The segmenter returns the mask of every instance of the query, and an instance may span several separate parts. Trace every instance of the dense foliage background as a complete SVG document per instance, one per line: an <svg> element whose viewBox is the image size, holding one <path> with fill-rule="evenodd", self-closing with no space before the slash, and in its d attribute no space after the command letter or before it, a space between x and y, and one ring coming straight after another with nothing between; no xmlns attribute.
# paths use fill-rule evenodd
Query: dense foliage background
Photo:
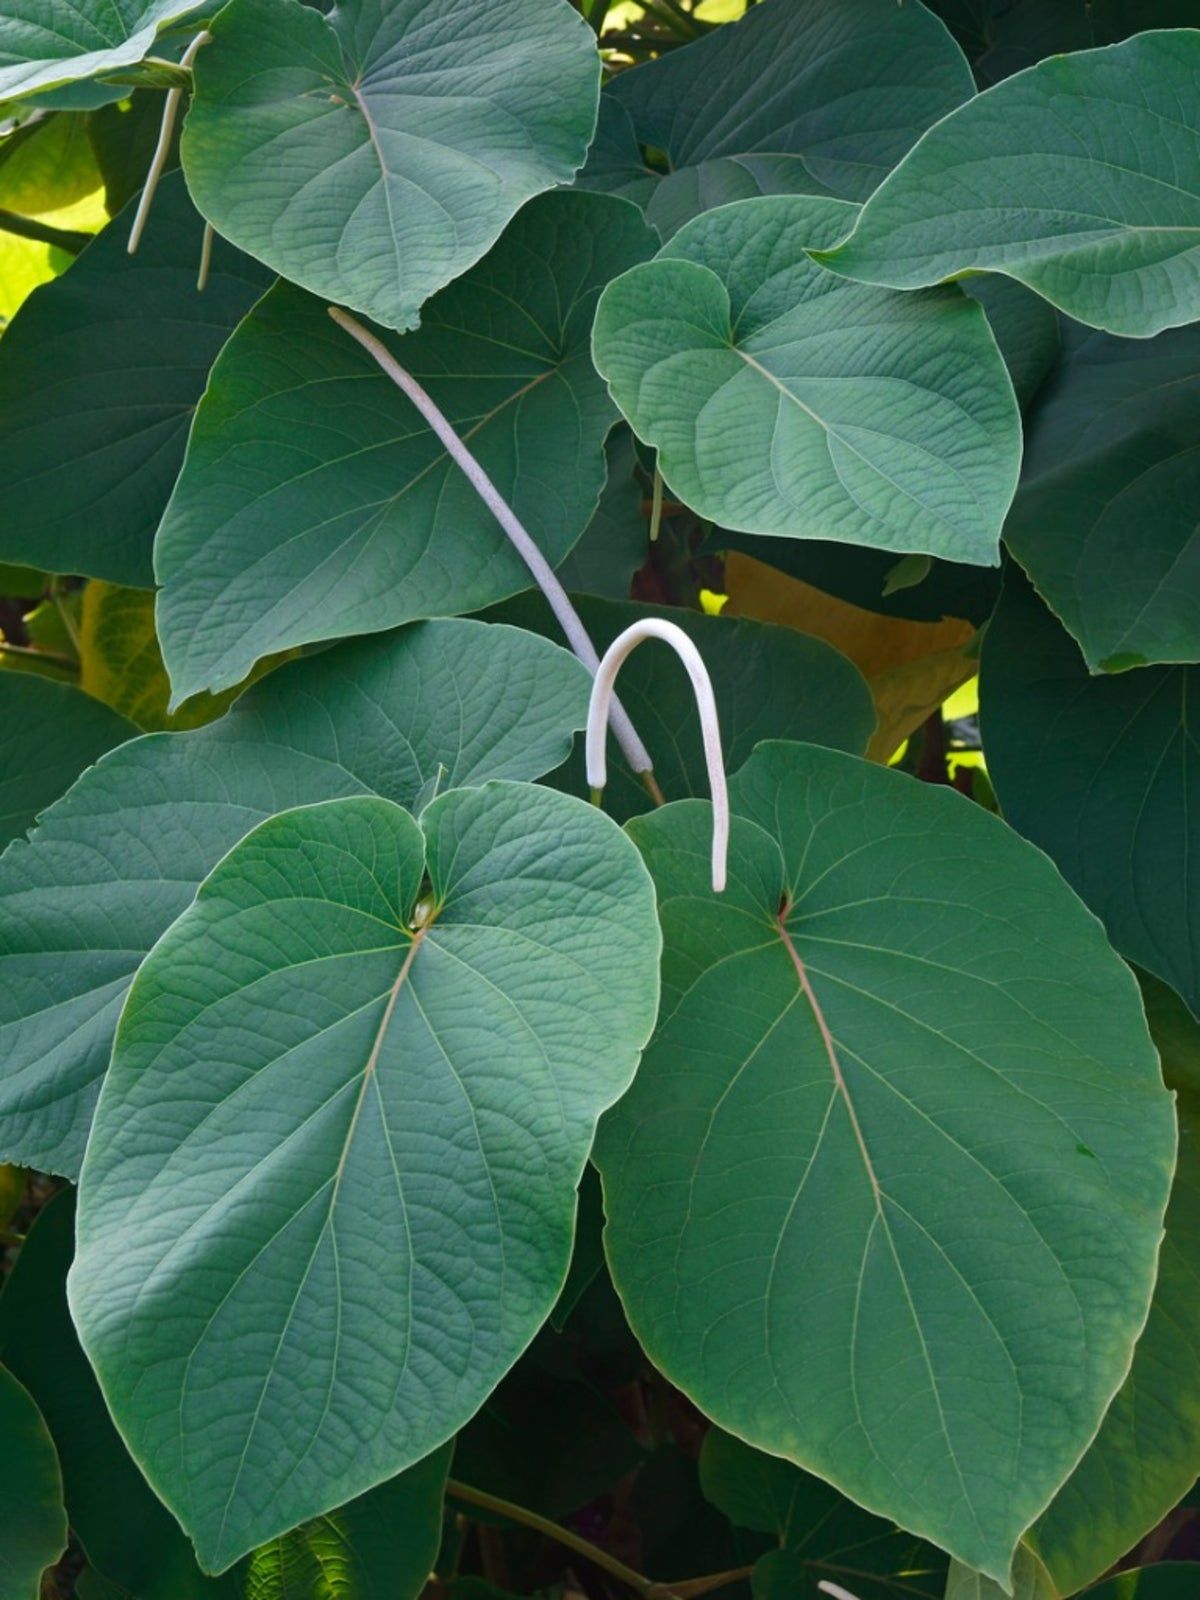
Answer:
<svg viewBox="0 0 1200 1600"><path fill-rule="evenodd" d="M1200 1593L1200 849L1194 696L1200 664L1200 5L1190 0L275 0L5 0L0 59L0 1600L692 1600L901 1600L1191 1600ZM595 657L648 618L673 621L683 660L647 644L622 669L607 775L583 751ZM733 821L706 761L711 683Z"/></svg>

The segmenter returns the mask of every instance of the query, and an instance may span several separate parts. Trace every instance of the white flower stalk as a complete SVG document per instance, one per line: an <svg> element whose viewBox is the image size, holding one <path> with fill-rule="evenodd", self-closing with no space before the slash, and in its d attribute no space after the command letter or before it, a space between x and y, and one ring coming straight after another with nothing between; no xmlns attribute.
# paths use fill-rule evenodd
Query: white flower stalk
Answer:
<svg viewBox="0 0 1200 1600"><path fill-rule="evenodd" d="M165 99L159 136L131 229L127 249L130 255L136 253L148 219L154 196L168 156L183 90L175 86L168 91ZM179 65L184 69L190 69L198 52L212 37L205 29L195 36L182 55Z"/></svg>
<svg viewBox="0 0 1200 1600"><path fill-rule="evenodd" d="M822 1592L832 1597L832 1600L859 1600L850 1591L831 1581L823 1579L818 1581L817 1587Z"/></svg>
<svg viewBox="0 0 1200 1600"><path fill-rule="evenodd" d="M542 591L578 659L595 675L600 669L599 657L582 621L543 553L429 394L397 360L377 337L341 307L329 306L328 315L362 347L415 406L496 519ZM654 778L650 756L619 701L610 694L604 703L615 735L629 763L658 804L663 801Z"/></svg>
<svg viewBox="0 0 1200 1600"><path fill-rule="evenodd" d="M711 680L699 652L687 634L675 624L663 619L651 618L633 624L615 639L604 655L595 674L590 700L585 745L588 783L595 792L602 791L607 782L606 737L609 708L617 675L628 654L646 639L658 639L672 646L688 673L697 703L713 807L712 858L712 884L714 892L722 893L726 885L730 814L718 718Z"/></svg>

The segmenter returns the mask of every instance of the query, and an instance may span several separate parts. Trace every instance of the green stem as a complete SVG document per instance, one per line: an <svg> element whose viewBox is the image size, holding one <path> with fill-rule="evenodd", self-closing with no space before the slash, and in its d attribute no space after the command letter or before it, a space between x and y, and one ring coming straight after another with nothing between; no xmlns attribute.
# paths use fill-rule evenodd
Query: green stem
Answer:
<svg viewBox="0 0 1200 1600"><path fill-rule="evenodd" d="M35 219L26 217L0 208L0 231L59 248L75 256L90 242L92 236L86 233L60 229Z"/></svg>
<svg viewBox="0 0 1200 1600"><path fill-rule="evenodd" d="M62 666L77 674L80 669L79 662L62 653L43 649L39 647L18 645L5 640L0 640L0 654L12 654L33 660Z"/></svg>
<svg viewBox="0 0 1200 1600"><path fill-rule="evenodd" d="M670 1586L655 1584L650 1590L648 1600L658 1600L669 1593L679 1600L694 1600L737 1582L741 1582L751 1577L754 1570L753 1566L745 1566L702 1577L676 1582Z"/></svg>
<svg viewBox="0 0 1200 1600"><path fill-rule="evenodd" d="M661 472L656 464L654 473L649 531L649 539L651 543L656 543L660 535L663 510L664 484Z"/></svg>
<svg viewBox="0 0 1200 1600"><path fill-rule="evenodd" d="M641 0L647 14L656 18L679 37L688 41L694 40L702 35L703 30L685 10L672 0Z"/></svg>
<svg viewBox="0 0 1200 1600"><path fill-rule="evenodd" d="M596 1566L617 1578L647 1600L681 1600L674 1591L649 1579L581 1536L524 1507L449 1478L445 1491L452 1498L502 1516L531 1528L583 1557Z"/></svg>
<svg viewBox="0 0 1200 1600"><path fill-rule="evenodd" d="M71 616L60 587L60 578L56 575L51 578L49 593L68 639L78 659L82 654L80 637L74 620Z"/></svg>

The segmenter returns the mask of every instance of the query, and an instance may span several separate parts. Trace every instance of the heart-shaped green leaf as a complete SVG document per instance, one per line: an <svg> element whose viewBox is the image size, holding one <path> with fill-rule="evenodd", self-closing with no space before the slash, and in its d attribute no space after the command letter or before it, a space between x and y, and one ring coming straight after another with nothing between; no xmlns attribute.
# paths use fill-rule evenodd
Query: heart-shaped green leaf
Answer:
<svg viewBox="0 0 1200 1600"><path fill-rule="evenodd" d="M1044 391L1029 426L1023 481L1005 528L1005 541L1058 616L1080 644L1092 669L1112 669L1157 662L1193 662L1200 659L1200 540L1195 507L1200 494L1200 327L1170 330L1149 341L1129 341L1083 329L1068 331L1064 363Z"/></svg>
<svg viewBox="0 0 1200 1600"><path fill-rule="evenodd" d="M470 1417L533 1336L561 1290L570 1257L577 1187L600 1114L627 1086L657 1011L659 941L652 884L631 842L595 807L535 786L496 782L434 799L420 819L379 797L352 798L294 810L265 822L225 857L142 966L123 1014L84 1167L70 1304L109 1404L150 1481L193 1537L203 1567L221 1571L250 1548L415 1463Z"/></svg>
<svg viewBox="0 0 1200 1600"><path fill-rule="evenodd" d="M1198 1575L1196 1562L1167 1562L1122 1572L1087 1591L1086 1600L1193 1600Z"/></svg>
<svg viewBox="0 0 1200 1600"><path fill-rule="evenodd" d="M409 401L313 297L281 284L247 318L219 358L193 427L186 464L156 542L160 635L177 702L198 691L236 684L259 657L290 645L387 627L414 618L472 610L529 586L531 577L492 515ZM427 305L421 330L393 343L398 359L430 391L554 565L566 555L593 513L605 479L603 441L617 414L590 360L589 341L596 299L609 279L652 253L654 236L630 203L598 194L564 192L544 197L523 210L485 261Z"/></svg>
<svg viewBox="0 0 1200 1600"><path fill-rule="evenodd" d="M203 294L195 288L203 228L179 174L170 174L160 185L146 233L134 259L126 254L132 201L61 275L30 296L0 342L0 476L6 487L5 515L0 522L0 558L147 587L153 583L150 555L153 537L183 459L187 431L214 359L232 329L271 283L266 270L219 239L214 246L210 276Z"/></svg>
<svg viewBox="0 0 1200 1600"><path fill-rule="evenodd" d="M42 1572L63 1553L67 1540L67 1523L62 1501L62 1482L56 1452L42 1416L24 1387L7 1371L0 1367L0 1503L4 1508L4 1536L0 1543L0 1592L6 1600L40 1600Z"/></svg>
<svg viewBox="0 0 1200 1600"><path fill-rule="evenodd" d="M1000 526L1015 488L1020 452L1020 424L1013 388L982 310L954 288L919 297L848 284L809 260L804 249L843 234L853 210L841 202L810 197L747 200L703 215L680 232L655 260L628 272L604 292L595 321L594 356L617 402L639 435L657 447L664 480L696 512L736 531L824 538L983 564L996 562Z"/></svg>
<svg viewBox="0 0 1200 1600"><path fill-rule="evenodd" d="M7 0L0 21L0 101L23 97L50 86L75 82L139 62L151 49L159 29L199 9L203 0Z"/></svg>
<svg viewBox="0 0 1200 1600"><path fill-rule="evenodd" d="M1150 1315L1135 1350L1132 1368L1088 1451L1026 1538L1054 1579L1057 1594L1074 1594L1102 1575L1168 1515L1195 1483L1200 1451L1200 1096L1176 1086L1181 1141ZM1200 1070L1199 1028L1192 1022L1191 1071Z"/></svg>
<svg viewBox="0 0 1200 1600"><path fill-rule="evenodd" d="M478 783L492 777L535 778L563 761L585 716L589 683L586 671L565 650L516 630L464 621L441 621L354 643L285 666L247 692L221 721L191 733L149 735L124 745L95 767L43 818L30 843L14 843L0 860L0 1049L6 1066L0 1085L0 1158L71 1176L78 1173L98 1087L128 984L146 951L193 897L196 886L233 844L264 818L289 807L355 793L378 792L415 810L442 789Z"/></svg>
<svg viewBox="0 0 1200 1600"><path fill-rule="evenodd" d="M671 167L650 204L652 219L671 231L703 208L761 192L827 194L862 202L923 132L970 97L975 90L968 65L945 27L922 6L878 0L760 0L741 21L617 77L608 92L629 113L638 141L666 153Z"/></svg>
<svg viewBox="0 0 1200 1600"><path fill-rule="evenodd" d="M1102 921L1115 948L1180 992L1194 1014L1200 1016L1200 853L1196 849L1196 796L1200 791L1200 751L1191 722L1200 688L1200 666L1152 667L1105 677L1091 677L1075 643L1040 602L1020 573L1009 569L1000 606L988 630L982 654L981 719L989 772L1004 814L1015 829L1049 854L1071 885Z"/></svg>
<svg viewBox="0 0 1200 1600"><path fill-rule="evenodd" d="M566 0L516 0L483 9L472 0L342 0L326 15L295 0L232 0L210 26L214 38L196 60L194 97L180 147L190 191L219 232L290 280L400 330L416 326L423 301L479 259L527 199L571 177L583 161L596 121L600 64L593 34Z"/></svg>
<svg viewBox="0 0 1200 1600"><path fill-rule="evenodd" d="M0 776L0 849L26 832L40 813L58 799L89 765L114 746L137 735L138 729L104 704L70 686L27 672L0 671L0 727L4 728L4 756Z"/></svg>
<svg viewBox="0 0 1200 1600"><path fill-rule="evenodd" d="M730 783L734 825L727 895L712 895L706 869L711 809L688 801L628 824L656 879L665 942L663 1019L631 1092L604 1122L596 1154L604 1183L609 1261L633 1328L654 1362L724 1428L827 1479L860 1503L1006 1583L1016 1542L1076 1463L1124 1376L1149 1303L1175 1152L1175 1121L1132 977L1050 864L994 818L958 795L828 750L766 743Z"/></svg>
<svg viewBox="0 0 1200 1600"><path fill-rule="evenodd" d="M1022 281L1076 319L1116 334L1142 338L1200 317L1200 30L1149 32L1105 49L1051 57L979 95L931 129L870 198L849 241L822 258L834 269L860 281L912 289L970 271L997 270Z"/></svg>

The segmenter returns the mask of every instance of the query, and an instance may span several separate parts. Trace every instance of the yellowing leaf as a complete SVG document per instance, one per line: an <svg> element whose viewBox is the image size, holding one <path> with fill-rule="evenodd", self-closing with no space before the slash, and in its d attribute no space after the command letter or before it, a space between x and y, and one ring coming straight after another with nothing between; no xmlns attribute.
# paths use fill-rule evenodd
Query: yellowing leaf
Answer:
<svg viewBox="0 0 1200 1600"><path fill-rule="evenodd" d="M84 589L80 634L82 688L149 731L196 728L219 717L246 686L245 682L216 695L201 693L190 698L176 713L167 713L170 689L155 630L154 593L93 580ZM260 661L247 682L255 680L295 652L286 652Z"/></svg>
<svg viewBox="0 0 1200 1600"><path fill-rule="evenodd" d="M725 588L729 596L727 614L753 617L797 629L830 643L855 663L867 681L876 704L879 725L868 749L868 757L884 762L929 715L977 672L973 625L963 619L947 618L931 623L883 616L846 602L738 552L730 552L725 565Z"/></svg>
<svg viewBox="0 0 1200 1600"><path fill-rule="evenodd" d="M70 265L72 258L66 251L39 241L0 231L0 322L10 320L26 297L42 283L50 280ZM78 231L94 231L108 219L103 206L103 189L66 208L40 215L38 220L56 228Z"/></svg>

